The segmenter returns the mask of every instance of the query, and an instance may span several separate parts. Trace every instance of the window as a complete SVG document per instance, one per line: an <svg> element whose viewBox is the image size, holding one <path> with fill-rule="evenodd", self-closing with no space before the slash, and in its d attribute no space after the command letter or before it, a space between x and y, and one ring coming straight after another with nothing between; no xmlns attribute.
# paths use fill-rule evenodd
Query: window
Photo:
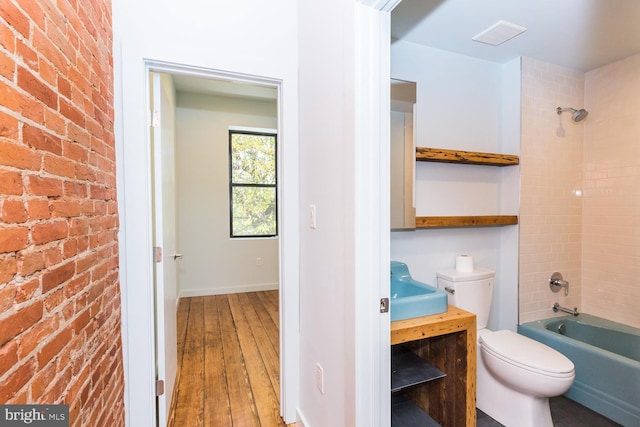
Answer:
<svg viewBox="0 0 640 427"><path fill-rule="evenodd" d="M230 234L231 238L248 237L273 237L277 235L277 198L276 165L276 134L244 131L229 130L230 216Z"/></svg>

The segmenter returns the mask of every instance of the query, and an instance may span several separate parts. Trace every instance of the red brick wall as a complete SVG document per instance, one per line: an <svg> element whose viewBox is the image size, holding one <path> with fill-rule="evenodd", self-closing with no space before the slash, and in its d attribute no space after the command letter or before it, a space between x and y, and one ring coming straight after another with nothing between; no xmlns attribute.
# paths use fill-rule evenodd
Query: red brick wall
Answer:
<svg viewBox="0 0 640 427"><path fill-rule="evenodd" d="M0 0L0 403L69 403L72 426L124 426L123 376L117 234L118 229L113 124L112 29L110 0Z"/></svg>

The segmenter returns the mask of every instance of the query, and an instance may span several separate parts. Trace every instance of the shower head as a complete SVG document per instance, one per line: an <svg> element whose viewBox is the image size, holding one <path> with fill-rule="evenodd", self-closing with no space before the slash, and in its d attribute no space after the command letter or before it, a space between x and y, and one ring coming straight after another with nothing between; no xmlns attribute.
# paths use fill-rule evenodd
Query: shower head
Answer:
<svg viewBox="0 0 640 427"><path fill-rule="evenodd" d="M583 109L576 110L576 109L569 107L557 107L557 113L558 115L562 114L563 111L570 111L574 114L572 114L572 119L574 122L578 122L584 120L588 115L589 114L587 110Z"/></svg>

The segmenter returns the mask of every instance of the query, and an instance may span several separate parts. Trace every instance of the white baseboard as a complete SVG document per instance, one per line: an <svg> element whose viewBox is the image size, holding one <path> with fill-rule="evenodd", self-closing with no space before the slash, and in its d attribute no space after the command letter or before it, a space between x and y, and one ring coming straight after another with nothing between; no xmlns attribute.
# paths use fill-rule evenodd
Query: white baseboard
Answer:
<svg viewBox="0 0 640 427"><path fill-rule="evenodd" d="M310 427L310 425L307 421L304 416L301 412L299 408L296 411L297 419L295 425L296 423L296 427Z"/></svg>
<svg viewBox="0 0 640 427"><path fill-rule="evenodd" d="M246 285L225 287L221 288L211 288L191 290L184 290L180 291L179 298L206 296L228 294L239 293L254 292L272 290L279 290L279 283L265 283L267 284Z"/></svg>

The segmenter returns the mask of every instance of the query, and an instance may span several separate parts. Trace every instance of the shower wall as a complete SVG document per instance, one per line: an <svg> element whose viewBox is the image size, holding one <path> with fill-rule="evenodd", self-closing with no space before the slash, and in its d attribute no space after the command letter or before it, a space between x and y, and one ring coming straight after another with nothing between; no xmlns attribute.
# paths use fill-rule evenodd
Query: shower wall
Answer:
<svg viewBox="0 0 640 427"><path fill-rule="evenodd" d="M555 302L570 308L577 306L582 311L640 328L640 197L640 54L585 73L523 57L522 74L521 197L520 226L519 321L525 322L554 316L550 306ZM569 296L551 292L548 285L549 274L559 270L570 283ZM588 109L588 119L574 124L568 112L558 116L555 111L558 106Z"/></svg>
<svg viewBox="0 0 640 427"><path fill-rule="evenodd" d="M584 106L584 73L529 58L522 58L522 85L521 170L520 246L519 275L519 322L525 322L553 316L551 308L555 301L566 307L581 306L581 290L582 200L579 192L582 186L582 167L584 131L592 116L579 123L572 122L570 112L557 115L556 110L557 106L580 108ZM557 270L570 282L570 294L565 297L563 292L553 293L549 288L549 276Z"/></svg>
<svg viewBox="0 0 640 427"><path fill-rule="evenodd" d="M640 328L640 54L627 58L586 73L585 82L586 107L590 112L587 123L584 147L584 186L582 232L582 309L586 312Z"/></svg>

